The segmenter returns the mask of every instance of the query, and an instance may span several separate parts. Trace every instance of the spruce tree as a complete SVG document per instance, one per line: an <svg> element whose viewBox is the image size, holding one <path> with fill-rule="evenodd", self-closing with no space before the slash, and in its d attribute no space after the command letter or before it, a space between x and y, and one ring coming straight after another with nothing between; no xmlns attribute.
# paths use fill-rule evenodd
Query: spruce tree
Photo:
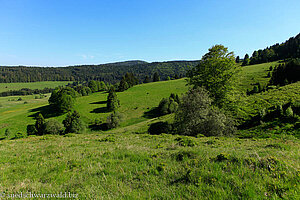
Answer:
<svg viewBox="0 0 300 200"><path fill-rule="evenodd" d="M115 111L120 105L120 103L114 90L112 89L110 89L107 99L107 109L110 111Z"/></svg>
<svg viewBox="0 0 300 200"><path fill-rule="evenodd" d="M240 57L238 55L236 58L236 63L239 63L240 61Z"/></svg>
<svg viewBox="0 0 300 200"><path fill-rule="evenodd" d="M156 71L153 75L153 82L156 82L160 80L160 78L157 72Z"/></svg>
<svg viewBox="0 0 300 200"><path fill-rule="evenodd" d="M242 65L245 66L249 65L250 59L249 61L249 56L250 55L246 54L243 61Z"/></svg>
<svg viewBox="0 0 300 200"><path fill-rule="evenodd" d="M45 120L42 114L40 112L36 118L36 120L35 127L37 131L37 135L43 135L44 133L45 124Z"/></svg>

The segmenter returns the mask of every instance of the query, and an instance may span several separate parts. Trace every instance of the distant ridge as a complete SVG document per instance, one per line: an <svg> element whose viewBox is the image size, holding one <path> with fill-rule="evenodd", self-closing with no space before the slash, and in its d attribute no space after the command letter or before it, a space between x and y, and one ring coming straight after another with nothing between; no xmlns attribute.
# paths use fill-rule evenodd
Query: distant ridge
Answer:
<svg viewBox="0 0 300 200"><path fill-rule="evenodd" d="M139 60L132 60L128 61L94 65L78 65L63 67L34 67L20 66L0 67L0 83L23 82L53 81L81 81L98 80L113 83L118 82L126 72L133 72L141 83L147 75L150 79L154 73L157 72L162 80L166 80L168 76L169 78L182 77L186 74L188 67L193 67L197 65L199 61L176 61L154 62L150 63Z"/></svg>

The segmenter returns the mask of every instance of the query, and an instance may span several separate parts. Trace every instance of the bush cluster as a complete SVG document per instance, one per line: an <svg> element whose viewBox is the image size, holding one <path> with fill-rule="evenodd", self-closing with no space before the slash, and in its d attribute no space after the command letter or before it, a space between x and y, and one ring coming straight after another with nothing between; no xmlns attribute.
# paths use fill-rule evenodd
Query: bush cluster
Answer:
<svg viewBox="0 0 300 200"><path fill-rule="evenodd" d="M189 90L182 98L182 101L179 106L178 110L175 114L175 120L174 127L176 127L175 132L182 135L195 136L202 134L206 136L210 136L231 135L235 130L234 123L232 119L227 116L219 109L211 105L212 101L207 90L203 88L199 87L198 88Z"/></svg>
<svg viewBox="0 0 300 200"><path fill-rule="evenodd" d="M178 95L172 93L169 98L163 98L160 102L158 108L158 114L160 115L164 115L173 113L177 111L180 100Z"/></svg>
<svg viewBox="0 0 300 200"><path fill-rule="evenodd" d="M80 114L76 111L71 112L73 113L69 112L63 122L64 123L61 123L55 119L53 119L45 120L42 114L40 112L39 114L36 118L36 120L35 124L31 124L27 126L27 134L30 135L43 135L48 134L57 135L61 135L69 133L80 133L84 132L85 128L85 126L83 122L80 118Z"/></svg>

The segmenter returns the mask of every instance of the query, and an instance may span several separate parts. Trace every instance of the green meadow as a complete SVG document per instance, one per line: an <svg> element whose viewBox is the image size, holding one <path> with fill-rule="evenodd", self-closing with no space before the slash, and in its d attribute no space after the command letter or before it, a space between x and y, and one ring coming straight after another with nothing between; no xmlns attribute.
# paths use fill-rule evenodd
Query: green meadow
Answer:
<svg viewBox="0 0 300 200"><path fill-rule="evenodd" d="M3 140L0 144L0 155L1 181L0 190L9 193L50 193L69 192L78 194L79 199L282 199L299 199L300 179L299 169L300 165L299 140L292 137L285 137L274 139L247 139L215 137L204 138L182 137L191 142L186 143L178 140L178 136L165 134L158 136L146 134L139 134L127 131L112 134L100 132L91 134L85 134L58 136L47 135L39 137L31 137L15 140Z"/></svg>
<svg viewBox="0 0 300 200"><path fill-rule="evenodd" d="M254 84L258 83L258 82L264 87L266 86L269 81L270 77L267 77L269 72L272 73L269 69L271 65L274 68L280 62L271 62L269 63L265 63L254 65L242 66L242 68L239 74L238 73L237 83L236 85L237 89L241 91L246 92L247 88L248 90L252 90Z"/></svg>
<svg viewBox="0 0 300 200"><path fill-rule="evenodd" d="M85 133L79 134L32 136L14 140L4 139L0 141L0 175L1 181L0 190L8 194L25 192L38 193L50 193L69 192L78 194L80 199L299 199L300 184L300 163L299 140L292 135L284 134L264 139L255 137L246 139L242 139L236 136L230 137L193 137L163 134L159 135L150 135L146 132L150 124L154 122L172 120L173 114L155 118L150 115L152 109L157 106L162 98L167 97L172 93L181 95L188 90L186 79L178 79L137 85L123 92L116 93L121 105L119 112L123 115L120 127L106 131L87 129ZM242 94L236 101L241 119L247 115L253 115L263 108L268 108L279 103L288 103L291 99L300 101L300 82L295 83L248 96L244 95L247 89L251 90L254 84L259 82L265 87L269 80L267 76L270 66L275 66L276 62L242 67L235 86L236 92ZM26 126L35 122L34 118L40 111L47 119L54 118L62 122L66 115L56 116L48 105L49 93L43 99L37 99L35 95L25 96L18 102L19 97L0 97L0 136L9 128L13 135L17 132L26 132ZM93 124L96 120L104 122L110 113L106 108L107 92L98 92L87 96L77 98L74 109L78 111L86 125Z"/></svg>
<svg viewBox="0 0 300 200"><path fill-rule="evenodd" d="M144 121L145 121L150 119L144 114L152 109L151 108L158 106L159 102L162 98L167 97L173 92L174 93L181 94L186 92L188 88L186 85L188 83L183 79L177 80L149 83L138 85L124 92L117 93L121 106L119 111L122 113L123 117L122 127ZM22 101L17 101L18 97L4 97L0 98L0 103L3 107L0 107L0 126L1 134L4 134L5 128L9 128L14 132L21 131L26 133L26 126L31 123L34 123L34 118L35 114L40 112L47 118L46 116L53 117L48 105L48 99L51 94L46 94L47 97L42 99L35 99L35 95L33 95L22 97ZM107 116L110 114L106 108L107 92L99 92L86 96L77 98L74 109L80 113L85 123L88 124L97 120L105 121ZM57 120L61 121L65 118L65 114L60 116L54 116ZM24 102L28 102L25 105Z"/></svg>

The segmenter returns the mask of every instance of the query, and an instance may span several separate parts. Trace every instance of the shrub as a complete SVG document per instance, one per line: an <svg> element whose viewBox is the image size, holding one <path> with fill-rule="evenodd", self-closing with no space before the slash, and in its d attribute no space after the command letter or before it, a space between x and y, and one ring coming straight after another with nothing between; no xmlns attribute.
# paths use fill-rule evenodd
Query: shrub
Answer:
<svg viewBox="0 0 300 200"><path fill-rule="evenodd" d="M160 102L158 108L160 116L161 115L165 115L169 113L169 110L168 110L170 102L169 99L163 98Z"/></svg>
<svg viewBox="0 0 300 200"><path fill-rule="evenodd" d="M85 130L85 126L83 122L80 118L80 116L78 112L77 111L73 111L73 113L68 113L64 121L63 122L65 129L65 133L80 133L84 131Z"/></svg>
<svg viewBox="0 0 300 200"><path fill-rule="evenodd" d="M37 130L35 126L36 125L28 125L27 128L27 134L30 135L36 135L37 134Z"/></svg>
<svg viewBox="0 0 300 200"><path fill-rule="evenodd" d="M110 129L118 127L122 119L122 115L118 112L115 112L115 110L112 114L107 117L107 128Z"/></svg>
<svg viewBox="0 0 300 200"><path fill-rule="evenodd" d="M58 135L62 134L64 130L64 128L63 124L62 124L56 120L54 119L50 119L45 122L45 134L49 134Z"/></svg>
<svg viewBox="0 0 300 200"><path fill-rule="evenodd" d="M178 110L175 115L175 119L174 128L176 127L176 132L182 135L195 136L199 134L202 134L206 136L212 136L229 135L233 133L235 129L233 121L222 112L218 109L211 106L212 101L210 97L208 92L203 88L199 88L190 90L183 97L179 106Z"/></svg>
<svg viewBox="0 0 300 200"><path fill-rule="evenodd" d="M164 115L176 112L178 108L178 105L180 101L179 98L177 94L176 95L172 93L169 98L163 98L160 102L158 107L158 111L159 115Z"/></svg>
<svg viewBox="0 0 300 200"><path fill-rule="evenodd" d="M177 111L178 107L178 103L173 100L171 100L169 106L168 111L169 113L173 113Z"/></svg>
<svg viewBox="0 0 300 200"><path fill-rule="evenodd" d="M171 130L171 125L167 122L157 122L152 124L151 124L148 130L148 133L152 135L159 135L163 133L169 133Z"/></svg>
<svg viewBox="0 0 300 200"><path fill-rule="evenodd" d="M293 111L291 107L289 106L285 111L285 116L289 118L293 117Z"/></svg>

